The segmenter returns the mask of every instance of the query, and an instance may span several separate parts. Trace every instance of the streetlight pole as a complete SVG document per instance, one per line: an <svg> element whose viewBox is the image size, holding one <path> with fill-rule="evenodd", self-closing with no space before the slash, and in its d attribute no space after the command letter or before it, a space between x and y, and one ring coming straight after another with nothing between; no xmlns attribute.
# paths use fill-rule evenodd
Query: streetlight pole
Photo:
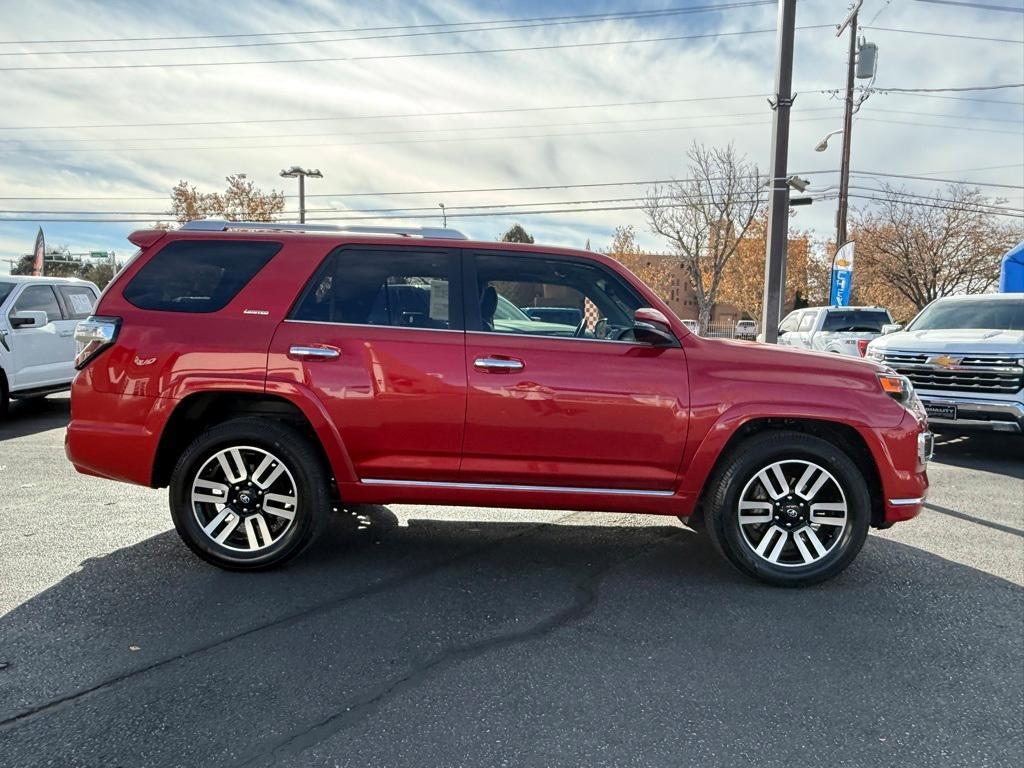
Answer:
<svg viewBox="0 0 1024 768"><path fill-rule="evenodd" d="M765 343L776 343L784 296L786 257L788 241L789 189L787 168L788 162L789 118L793 97L791 92L795 25L796 0L779 0L777 31L777 65L775 85L775 100L773 104L772 153L770 168L771 194L769 205L769 234L767 246L762 317L762 326Z"/></svg>
<svg viewBox="0 0 1024 768"><path fill-rule="evenodd" d="M322 173L317 169L312 169L308 170L298 166L292 166L290 169L280 171L280 176L286 178L298 178L299 182L299 219L300 223L305 223L305 193L304 182L306 177L315 178L323 178Z"/></svg>
<svg viewBox="0 0 1024 768"><path fill-rule="evenodd" d="M849 27L850 37L844 113L842 153L836 226L836 249L840 249L847 239L847 226L849 191L850 160L852 137L852 119L854 108L854 86L857 46L858 13L862 2L858 1L846 21L837 31L837 37L842 34L845 27Z"/></svg>

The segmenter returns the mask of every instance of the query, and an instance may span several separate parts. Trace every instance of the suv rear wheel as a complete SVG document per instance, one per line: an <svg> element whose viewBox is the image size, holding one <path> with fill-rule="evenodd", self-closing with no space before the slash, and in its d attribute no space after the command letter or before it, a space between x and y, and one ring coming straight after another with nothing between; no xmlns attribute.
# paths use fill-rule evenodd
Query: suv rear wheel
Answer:
<svg viewBox="0 0 1024 768"><path fill-rule="evenodd" d="M173 471L170 484L170 509L177 531L186 544L200 557L224 569L251 570L275 567L293 558L310 542L330 510L329 481L319 454L299 432L280 422L257 418L242 418L216 425L199 436L184 452Z"/></svg>
<svg viewBox="0 0 1024 768"><path fill-rule="evenodd" d="M778 431L755 436L733 450L711 484L706 511L706 527L717 549L740 571L771 584L782 586L802 586L821 582L841 572L856 556L865 542L870 520L870 497L864 476L850 457L838 446L826 440L799 432Z"/></svg>

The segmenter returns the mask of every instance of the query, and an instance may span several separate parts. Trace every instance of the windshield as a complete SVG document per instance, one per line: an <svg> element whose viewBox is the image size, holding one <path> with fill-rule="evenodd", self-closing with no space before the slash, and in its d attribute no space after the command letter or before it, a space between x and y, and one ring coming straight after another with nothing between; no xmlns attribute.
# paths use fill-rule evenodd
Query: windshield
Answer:
<svg viewBox="0 0 1024 768"><path fill-rule="evenodd" d="M532 319L505 297L499 294L496 308L494 314L495 319L505 320L524 321L532 322Z"/></svg>
<svg viewBox="0 0 1024 768"><path fill-rule="evenodd" d="M908 326L907 330L981 329L994 330L1024 331L1024 297L1020 300L1008 300L979 297L975 299L936 302L928 307Z"/></svg>
<svg viewBox="0 0 1024 768"><path fill-rule="evenodd" d="M2 304L7 297L11 292L15 286L15 283L11 282L0 282L0 304Z"/></svg>
<svg viewBox="0 0 1024 768"><path fill-rule="evenodd" d="M861 310L831 311L827 314L823 329L827 332L867 332L880 333L883 325L893 322L886 310Z"/></svg>

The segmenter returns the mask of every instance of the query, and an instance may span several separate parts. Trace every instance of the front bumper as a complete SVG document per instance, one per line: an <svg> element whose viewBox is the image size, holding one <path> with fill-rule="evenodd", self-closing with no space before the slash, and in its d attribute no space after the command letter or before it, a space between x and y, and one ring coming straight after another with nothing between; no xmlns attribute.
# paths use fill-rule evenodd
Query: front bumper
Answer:
<svg viewBox="0 0 1024 768"><path fill-rule="evenodd" d="M928 425L939 428L976 429L1024 434L1024 403L1016 401L974 399L947 394L940 395L924 393L919 390L918 394L925 407L936 406L955 406L957 418L953 419L932 416L928 417Z"/></svg>

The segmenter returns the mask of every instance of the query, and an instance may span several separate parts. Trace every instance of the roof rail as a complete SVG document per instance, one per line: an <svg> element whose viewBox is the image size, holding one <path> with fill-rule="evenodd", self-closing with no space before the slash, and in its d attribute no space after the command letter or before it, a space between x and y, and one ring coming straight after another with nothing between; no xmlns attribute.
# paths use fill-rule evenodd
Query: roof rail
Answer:
<svg viewBox="0 0 1024 768"><path fill-rule="evenodd" d="M352 234L359 234L464 240L468 239L465 234L457 230L445 228L414 227L344 226L321 224L292 224L272 222L231 221L212 219L199 219L186 222L181 226L181 230L198 231L263 230L268 231L299 232L342 232Z"/></svg>

